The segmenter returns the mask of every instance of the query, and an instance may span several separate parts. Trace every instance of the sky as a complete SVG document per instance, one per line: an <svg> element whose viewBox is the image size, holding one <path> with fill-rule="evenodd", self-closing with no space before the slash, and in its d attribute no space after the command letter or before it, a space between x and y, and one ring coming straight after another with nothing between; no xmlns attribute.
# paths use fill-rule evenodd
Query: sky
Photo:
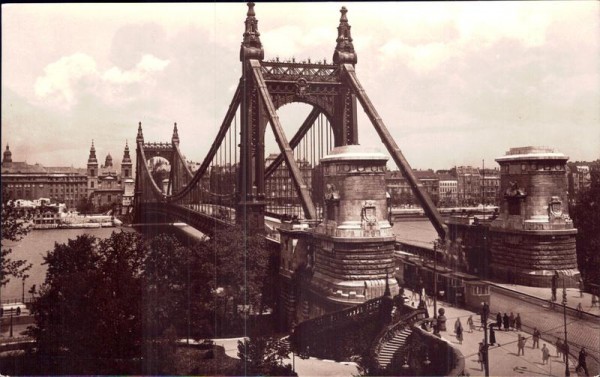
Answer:
<svg viewBox="0 0 600 377"><path fill-rule="evenodd" d="M590 1L511 2L257 3L255 9L266 58L332 60L341 6L346 6L358 61L356 68L357 76L410 165L416 169L444 169L464 165L495 167L495 160L512 147L535 145L552 147L576 160L592 161L600 157L600 2ZM2 99L1 120L2 150L9 144L14 160L45 165L85 167L92 139L101 162L108 152L119 162L127 140L134 156L137 123L141 121L146 141L170 141L174 121L178 124L181 151L189 159L202 162L229 105L241 73L239 54L247 8L246 3L137 4L2 4ZM293 104L279 110L289 140L310 110L307 105ZM359 106L359 143L385 151L363 111ZM267 135L267 154L276 150L271 136Z"/></svg>

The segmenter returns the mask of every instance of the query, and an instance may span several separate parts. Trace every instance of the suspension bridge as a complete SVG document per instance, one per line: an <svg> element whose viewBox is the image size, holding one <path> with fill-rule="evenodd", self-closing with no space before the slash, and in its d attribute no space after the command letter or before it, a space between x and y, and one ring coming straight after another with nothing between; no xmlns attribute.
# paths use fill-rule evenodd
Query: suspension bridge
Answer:
<svg viewBox="0 0 600 377"><path fill-rule="evenodd" d="M240 52L242 75L219 130L207 154L197 170L193 173L179 150L180 137L175 123L171 142L146 142L140 122L136 139L136 174L134 204L134 223L140 224L157 222L182 221L207 234L221 227L239 224L249 231L265 232L265 219L277 219L291 214L308 223L315 224L322 219L324 190L319 172L320 160L335 147L359 144L357 116L358 103L367 114L383 145L405 177L439 235L445 238L446 226L436 208L391 135L359 81L355 68L357 60L346 9L342 6L338 34L331 64L325 61L265 60L253 2L249 4ZM302 103L310 105L312 109L291 138L286 135L278 115L278 109L289 103ZM167 186L155 181L147 162L156 157L167 159L171 167ZM265 164L265 133L267 126L272 130L279 150L276 156Z"/></svg>

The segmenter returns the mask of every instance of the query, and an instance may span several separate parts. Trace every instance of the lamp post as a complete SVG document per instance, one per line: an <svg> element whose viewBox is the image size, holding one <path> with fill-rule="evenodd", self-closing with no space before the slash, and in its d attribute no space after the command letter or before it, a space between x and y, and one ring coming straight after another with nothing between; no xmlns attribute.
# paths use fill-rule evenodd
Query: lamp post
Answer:
<svg viewBox="0 0 600 377"><path fill-rule="evenodd" d="M434 241L434 288L433 301L434 307L433 318L436 319L437 317L437 251L438 241Z"/></svg>
<svg viewBox="0 0 600 377"><path fill-rule="evenodd" d="M563 279L563 317L564 321L565 351L565 376L568 377L570 376L569 365L569 349L567 337L567 330L566 309L567 297L564 277Z"/></svg>

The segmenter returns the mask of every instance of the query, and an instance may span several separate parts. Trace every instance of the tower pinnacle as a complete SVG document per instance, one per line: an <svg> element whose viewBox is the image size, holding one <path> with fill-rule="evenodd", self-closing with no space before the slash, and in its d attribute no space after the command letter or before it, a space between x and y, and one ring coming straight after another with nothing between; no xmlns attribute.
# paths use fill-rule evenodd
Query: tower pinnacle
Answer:
<svg viewBox="0 0 600 377"><path fill-rule="evenodd" d="M88 165L91 164L96 164L98 163L96 155L96 149L95 151L94 141L92 140L88 161Z"/></svg>
<svg viewBox="0 0 600 377"><path fill-rule="evenodd" d="M138 143L142 143L144 142L144 138L142 128L141 122L139 122L138 130L136 138L136 142Z"/></svg>
<svg viewBox="0 0 600 377"><path fill-rule="evenodd" d="M251 59L255 59L262 60L264 57L264 50L260 38L260 34L257 27L258 20L256 18L254 8L255 4L252 2L247 2L248 7L247 16L245 23L245 31L243 35L243 39L240 51L240 61L243 61Z"/></svg>
<svg viewBox="0 0 600 377"><path fill-rule="evenodd" d="M126 145L124 151L122 162L122 164L132 163L131 162L131 160L130 153L127 141L126 139Z"/></svg>
<svg viewBox="0 0 600 377"><path fill-rule="evenodd" d="M172 143L175 145L179 145L179 139L177 127L177 123L175 121L174 126L172 138Z"/></svg>
<svg viewBox="0 0 600 377"><path fill-rule="evenodd" d="M334 64L344 64L346 63L357 64L357 56L352 43L351 30L350 32L351 27L348 22L347 15L347 9L343 6L340 10L341 14L340 21L338 28L338 37L336 40L337 44L334 52L333 59Z"/></svg>

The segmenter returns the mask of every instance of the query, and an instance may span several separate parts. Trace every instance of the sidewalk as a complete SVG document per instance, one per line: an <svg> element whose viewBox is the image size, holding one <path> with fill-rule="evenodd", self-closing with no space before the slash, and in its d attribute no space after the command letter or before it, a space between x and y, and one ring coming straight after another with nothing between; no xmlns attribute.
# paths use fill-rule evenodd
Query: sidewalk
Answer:
<svg viewBox="0 0 600 377"><path fill-rule="evenodd" d="M312 357L307 359L303 359L290 353L291 358L284 359L284 363L288 363L294 366L298 376L353 376L358 374L358 370L357 365L353 362L336 362L332 360L324 360ZM244 338L229 338L227 339L213 339L215 345L222 346L225 350L226 355L238 359L238 354L237 341Z"/></svg>
<svg viewBox="0 0 600 377"><path fill-rule="evenodd" d="M490 376L512 376L519 375L532 376L536 375L557 376L565 376L565 365L560 358L556 356L556 347L540 339L539 349L532 349L532 343L531 335L524 332L510 331L495 331L497 344L489 347L489 370ZM437 301L437 308L444 308L447 320L446 325L447 331L441 332L441 336L462 352L465 360L465 372L472 376L484 376L484 372L478 362L478 356L479 342L483 342L484 336L479 315L470 311L454 307L444 302ZM528 338L525 347L524 356L517 356L517 339L519 333ZM463 327L463 341L460 345L454 333L454 323L459 317ZM545 343L550 352L550 358L547 365L542 364L542 356L541 349ZM569 357L570 376L578 376L574 369L577 364L576 359ZM476 329L470 334L466 319L472 315ZM433 306L428 306L430 317L433 313Z"/></svg>
<svg viewBox="0 0 600 377"><path fill-rule="evenodd" d="M575 310L580 302L582 305L582 311L588 313L596 315L600 315L600 304L598 304L594 307L592 307L592 294L584 292L582 298L578 288L566 288L567 298L567 307ZM492 285L495 285L519 293L532 296L549 301L551 298L551 288L544 288L510 284L504 284L492 282L488 282ZM556 305L562 305L563 293L562 287L557 288L557 296Z"/></svg>

